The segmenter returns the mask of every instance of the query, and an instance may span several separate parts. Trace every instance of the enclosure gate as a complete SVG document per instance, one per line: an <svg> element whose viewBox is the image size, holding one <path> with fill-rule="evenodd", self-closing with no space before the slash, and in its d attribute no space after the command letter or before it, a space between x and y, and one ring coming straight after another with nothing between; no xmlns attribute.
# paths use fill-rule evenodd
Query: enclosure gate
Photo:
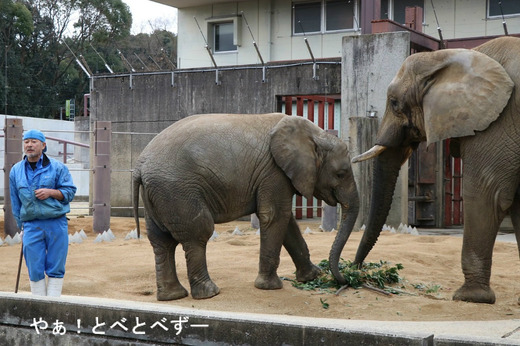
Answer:
<svg viewBox="0 0 520 346"><path fill-rule="evenodd" d="M462 160L459 158L454 158L450 156L449 149L449 139L444 142L444 164L445 186L445 197L444 220L444 226L459 226L464 224L463 215L462 183L463 169Z"/></svg>
<svg viewBox="0 0 520 346"><path fill-rule="evenodd" d="M449 139L440 143L434 143L429 146L422 142L409 160L408 212L408 224L420 227L446 227L463 225L462 175L463 168L461 159L451 157L449 150ZM438 170L442 170L442 174L437 174ZM440 161L438 155L443 155Z"/></svg>
<svg viewBox="0 0 520 346"><path fill-rule="evenodd" d="M339 104L341 97L340 95L305 95L303 96L284 96L280 97L278 105L278 111L283 112L288 115L293 115L301 116L313 122L321 128L330 132L337 136L339 126L335 125L336 120L340 119L335 117L335 112L336 108ZM295 197L295 212L294 214L296 219L302 219L304 214L305 207L305 218L322 217L322 212L321 201L311 199L306 201L305 206L303 204L303 198L300 194Z"/></svg>

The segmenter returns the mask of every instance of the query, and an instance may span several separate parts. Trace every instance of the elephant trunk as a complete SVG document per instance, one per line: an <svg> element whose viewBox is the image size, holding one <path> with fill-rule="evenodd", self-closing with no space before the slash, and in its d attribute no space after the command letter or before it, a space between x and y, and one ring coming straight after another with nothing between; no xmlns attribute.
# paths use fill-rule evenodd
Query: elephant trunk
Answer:
<svg viewBox="0 0 520 346"><path fill-rule="evenodd" d="M389 213L395 188L401 165L406 161L411 154L412 150L409 146L405 148L388 148L378 156L375 160L373 168L373 177L369 213L366 228L358 248L354 262L354 264L361 265L377 241L387 217Z"/></svg>
<svg viewBox="0 0 520 346"><path fill-rule="evenodd" d="M341 221L339 229L332 246L329 256L329 267L331 272L334 277L340 284L344 285L346 282L345 278L340 274L339 267L339 262L341 253L351 233L358 216L359 208L359 197L356 189L356 191L350 194L349 203L341 203Z"/></svg>

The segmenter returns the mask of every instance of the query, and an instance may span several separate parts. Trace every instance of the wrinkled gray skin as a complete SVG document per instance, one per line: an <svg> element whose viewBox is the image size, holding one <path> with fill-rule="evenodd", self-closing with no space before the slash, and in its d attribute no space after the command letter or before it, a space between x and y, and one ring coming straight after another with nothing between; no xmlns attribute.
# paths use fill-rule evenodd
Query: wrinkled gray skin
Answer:
<svg viewBox="0 0 520 346"><path fill-rule="evenodd" d="M414 54L407 58L388 89L386 110L377 137L376 146L366 153L354 158L354 162L376 157L373 174L373 186L368 223L354 261L361 264L376 242L389 211L397 177L401 166L421 141L433 142L452 137L451 153L462 157L464 168L463 190L464 210L464 236L461 261L465 282L454 294L453 299L481 303L495 303L495 295L490 285L493 246L501 222L509 210L517 238L520 244L520 38L505 37L493 40L472 50L447 49L435 52Z"/></svg>
<svg viewBox="0 0 520 346"><path fill-rule="evenodd" d="M255 286L261 289L278 289L283 286L277 272L282 244L286 248L296 267L296 280L304 282L316 278L321 270L310 261L309 251L291 211L293 194L298 193L308 198L314 196L331 205L342 205L342 222L331 250L331 269L339 277L338 264L339 256L356 220L358 212L358 194L351 170L349 153L346 144L301 117L292 117L281 114L249 115L214 114L190 116L170 126L155 137L139 156L134 172L134 211L138 225L137 207L140 185L145 209L147 233L155 254L158 301L184 298L188 293L178 280L175 265L175 249L180 242L185 252L189 281L193 298L200 299L215 296L220 291L208 274L206 260L206 245L213 232L215 223L228 222L256 212L260 222L260 261Z"/></svg>

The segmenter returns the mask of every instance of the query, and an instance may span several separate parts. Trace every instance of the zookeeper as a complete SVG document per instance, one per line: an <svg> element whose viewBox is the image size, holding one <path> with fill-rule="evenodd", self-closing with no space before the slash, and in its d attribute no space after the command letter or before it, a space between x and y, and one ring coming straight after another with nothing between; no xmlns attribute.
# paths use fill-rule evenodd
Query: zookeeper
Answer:
<svg viewBox="0 0 520 346"><path fill-rule="evenodd" d="M30 281L31 293L35 295L60 297L62 290L66 259L68 251L68 224L66 215L70 210L70 203L74 197L76 189L68 168L62 163L46 155L46 139L41 131L32 129L24 133L23 140L24 158L13 166L9 175L12 210L18 226L23 232L23 252L28 270ZM46 274L49 280L46 284Z"/></svg>

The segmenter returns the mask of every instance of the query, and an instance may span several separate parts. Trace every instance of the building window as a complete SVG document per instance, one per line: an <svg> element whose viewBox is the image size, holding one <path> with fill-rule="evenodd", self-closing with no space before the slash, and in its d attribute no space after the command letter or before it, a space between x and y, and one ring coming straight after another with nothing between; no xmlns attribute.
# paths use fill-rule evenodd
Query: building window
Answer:
<svg viewBox="0 0 520 346"><path fill-rule="evenodd" d="M520 15L520 1L516 0L503 1L495 0L488 0L488 18L498 17L502 18L502 14L505 16ZM500 5L501 2L501 7Z"/></svg>
<svg viewBox="0 0 520 346"><path fill-rule="evenodd" d="M213 23L213 42L214 52L221 52L236 51L237 47L234 43L234 22L223 22L221 23Z"/></svg>
<svg viewBox="0 0 520 346"><path fill-rule="evenodd" d="M335 0L324 1L304 2L293 2L293 34L314 33L321 33L337 31L350 30L355 29L355 18L357 11L357 1Z"/></svg>
<svg viewBox="0 0 520 346"><path fill-rule="evenodd" d="M381 0L381 19L390 19L401 24L405 24L405 11L406 7L420 7L424 9L424 0Z"/></svg>
<svg viewBox="0 0 520 346"><path fill-rule="evenodd" d="M326 31L333 31L350 29L354 29L354 1L325 1L326 13Z"/></svg>

